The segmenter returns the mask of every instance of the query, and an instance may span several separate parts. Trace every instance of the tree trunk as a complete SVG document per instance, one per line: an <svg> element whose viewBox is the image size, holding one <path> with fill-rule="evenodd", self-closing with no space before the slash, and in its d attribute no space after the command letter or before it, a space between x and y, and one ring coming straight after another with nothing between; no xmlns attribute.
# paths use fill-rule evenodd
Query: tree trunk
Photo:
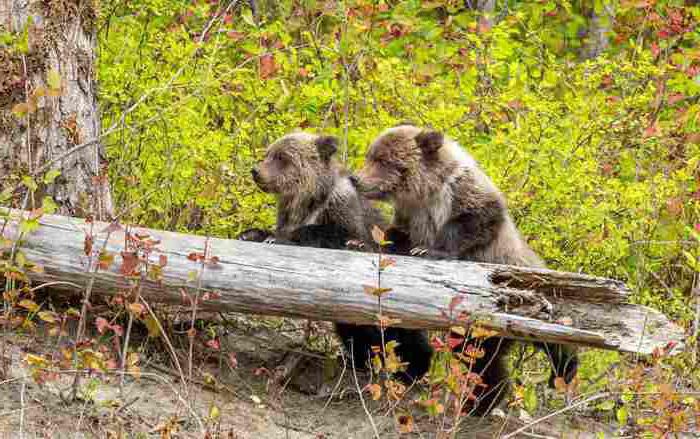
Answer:
<svg viewBox="0 0 700 439"><path fill-rule="evenodd" d="M0 196L0 203L29 208L41 207L43 198L49 196L58 207L58 213L81 217L90 214L103 219L110 215L112 207L104 160L103 148L99 140L101 128L96 96L95 67L96 23L96 3L92 0L0 0L0 35L6 35L0 42L0 176L0 193L5 192L5 197ZM34 177L35 186L25 178L25 184L19 184L28 174ZM44 176L49 170L56 178L44 180Z"/></svg>
<svg viewBox="0 0 700 439"><path fill-rule="evenodd" d="M208 298L198 308L367 324L377 323L377 298L362 291L366 285L375 286L377 254L265 244L202 237L140 228L136 233L158 241L157 249L150 253L148 268L123 245L144 239L126 238L123 228L100 223L89 224L77 219L48 215L41 218L39 230L28 236L21 250L26 259L44 268L30 275L34 282L51 282L53 287L79 292L89 284L93 295L107 296L130 290L134 280L124 279L124 272L131 274L149 269L149 278L141 281L139 292L145 300L183 304L183 291L194 297L198 287L202 298L206 291ZM476 322L511 338L580 345L648 354L673 342L680 349L685 333L658 311L628 302L630 292L622 282L579 274L510 266L449 261L436 261L397 256L397 263L382 273L382 287L393 289L382 298L382 314L400 321L395 326L440 329ZM19 233L16 220L12 220L4 230L5 238L16 239ZM203 266L199 255L207 253L209 262ZM97 255L101 255L102 267L96 271ZM85 233L94 230L89 239ZM107 253L102 252L105 241Z"/></svg>
<svg viewBox="0 0 700 439"><path fill-rule="evenodd" d="M592 9L588 15L588 26L586 38L583 47L581 47L580 55L582 59L593 59L599 56L608 48L609 44L608 35L612 28L614 17L614 7L603 3L602 10L598 12Z"/></svg>

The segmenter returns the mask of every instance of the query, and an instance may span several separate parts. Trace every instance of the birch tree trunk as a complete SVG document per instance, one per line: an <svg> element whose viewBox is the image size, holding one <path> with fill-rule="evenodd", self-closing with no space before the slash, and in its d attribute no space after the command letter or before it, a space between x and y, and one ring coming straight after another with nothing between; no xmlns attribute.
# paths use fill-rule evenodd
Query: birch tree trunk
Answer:
<svg viewBox="0 0 700 439"><path fill-rule="evenodd" d="M0 0L0 178L0 193L5 190L5 197L0 195L0 203L29 208L41 207L43 198L49 196L58 207L58 213L83 217L90 214L105 219L111 212L112 206L102 145L99 141L101 127L96 95L95 68L96 24L96 0ZM57 178L44 181L45 172L54 170ZM33 176L36 186L30 182L20 183L28 175Z"/></svg>
<svg viewBox="0 0 700 439"><path fill-rule="evenodd" d="M588 27L584 44L580 50L580 57L583 59L594 59L601 55L609 46L609 35L613 27L615 16L615 9L613 5L604 3L598 12L593 8L586 14L588 19Z"/></svg>

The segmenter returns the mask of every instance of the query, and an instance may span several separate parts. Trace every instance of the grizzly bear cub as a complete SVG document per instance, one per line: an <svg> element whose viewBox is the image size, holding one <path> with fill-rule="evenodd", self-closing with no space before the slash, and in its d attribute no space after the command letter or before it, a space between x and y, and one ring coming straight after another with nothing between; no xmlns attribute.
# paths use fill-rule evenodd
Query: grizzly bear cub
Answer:
<svg viewBox="0 0 700 439"><path fill-rule="evenodd" d="M275 194L277 198L277 220L274 243L331 248L344 248L348 240L361 241L372 246L371 229L374 225L383 225L383 220L379 211L370 205L369 201L359 194L350 174L333 160L338 144L337 138L298 132L281 137L267 148L265 159L252 170L253 179L262 191ZM399 342L395 352L407 365L406 370L398 377L408 382L422 377L428 370L433 352L425 331L390 327L385 329L385 342L393 340ZM381 346L381 334L377 326L336 323L335 328L356 367L366 366L372 354L372 346ZM263 234L251 233L252 237L259 239Z"/></svg>
<svg viewBox="0 0 700 439"><path fill-rule="evenodd" d="M478 262L543 267L544 263L521 237L507 209L505 198L474 160L458 143L435 131L422 129L407 123L384 131L371 145L366 155L364 168L360 171L356 184L368 199L390 199L394 205L394 217L392 227L407 233L413 253L435 258L453 258ZM502 399L509 372L503 362L507 350L512 344L511 340L495 338L484 340L482 347L486 352L484 358L478 361L474 370L480 374L488 388L474 409L478 413L486 413ZM575 348L536 342L537 347L548 354L553 368L550 385L556 376L563 376L568 384L575 375L578 363Z"/></svg>

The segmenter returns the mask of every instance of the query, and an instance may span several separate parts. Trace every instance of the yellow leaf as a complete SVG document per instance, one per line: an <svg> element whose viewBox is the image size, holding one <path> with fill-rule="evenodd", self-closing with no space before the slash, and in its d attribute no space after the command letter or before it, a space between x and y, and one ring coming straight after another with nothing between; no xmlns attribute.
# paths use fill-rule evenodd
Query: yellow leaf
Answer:
<svg viewBox="0 0 700 439"><path fill-rule="evenodd" d="M498 335L498 331L490 330L480 326L474 326L471 331L471 333L472 337L477 338L488 338L493 336Z"/></svg>
<svg viewBox="0 0 700 439"><path fill-rule="evenodd" d="M59 320L58 316L55 312L49 311L42 311L38 313L38 317L43 321L49 323L55 323Z"/></svg>
<svg viewBox="0 0 700 439"><path fill-rule="evenodd" d="M209 420L214 421L218 420L220 416L220 411L218 407L216 405L212 405L209 412Z"/></svg>
<svg viewBox="0 0 700 439"><path fill-rule="evenodd" d="M371 393L372 400L376 401L380 399L382 394L382 389L380 385L375 383L373 384L368 384L365 388L365 390L369 391L370 395Z"/></svg>
<svg viewBox="0 0 700 439"><path fill-rule="evenodd" d="M16 116L21 117L25 115L25 114L29 112L29 105L26 103L19 103L14 106L13 105L12 111Z"/></svg>
<svg viewBox="0 0 700 439"><path fill-rule="evenodd" d="M39 309L39 306L33 301L28 299L24 299L19 302L19 306L28 310L32 312L34 312Z"/></svg>
<svg viewBox="0 0 700 439"><path fill-rule="evenodd" d="M385 234L381 229L381 228L376 225L374 225L371 231L372 238L373 238L376 243L381 245L381 243L385 241Z"/></svg>
<svg viewBox="0 0 700 439"><path fill-rule="evenodd" d="M149 315L144 319L144 323L148 331L148 336L152 338L158 337L161 335L160 328L157 321L153 316Z"/></svg>
<svg viewBox="0 0 700 439"><path fill-rule="evenodd" d="M466 330L464 327L460 326L452 326L451 328L450 326L450 331L464 337L466 336Z"/></svg>
<svg viewBox="0 0 700 439"><path fill-rule="evenodd" d="M38 97L42 97L45 96L48 90L44 87L43 86L39 86L34 90L33 95L38 98Z"/></svg>
<svg viewBox="0 0 700 439"><path fill-rule="evenodd" d="M34 273L40 274L44 273L44 269L43 266L39 265L33 265L30 267L30 271Z"/></svg>
<svg viewBox="0 0 700 439"><path fill-rule="evenodd" d="M48 72L47 77L47 83L49 87L50 88L56 90L61 88L61 77L59 73L54 69L52 69Z"/></svg>
<svg viewBox="0 0 700 439"><path fill-rule="evenodd" d="M560 393L565 393L567 389L567 386L565 381L563 377L556 377L554 381L554 386L556 390Z"/></svg>
<svg viewBox="0 0 700 439"><path fill-rule="evenodd" d="M394 258L384 256L380 258L379 267L382 271L388 267L392 266L396 264L396 259Z"/></svg>
<svg viewBox="0 0 700 439"><path fill-rule="evenodd" d="M31 354L27 354L24 359L27 363L28 365L38 367L44 368L49 366L49 364L48 360L43 357L37 355Z"/></svg>
<svg viewBox="0 0 700 439"><path fill-rule="evenodd" d="M130 303L128 306L129 311L133 314L137 316L142 314L144 310L144 306L138 303Z"/></svg>
<svg viewBox="0 0 700 439"><path fill-rule="evenodd" d="M364 285L363 288L365 293L376 297L380 297L386 293L392 291L392 289L390 288L379 288L371 286Z"/></svg>
<svg viewBox="0 0 700 439"><path fill-rule="evenodd" d="M379 355L374 355L371 360L372 366L373 371L378 374L381 370L383 365L381 359Z"/></svg>
<svg viewBox="0 0 700 439"><path fill-rule="evenodd" d="M400 433L405 434L412 433L414 430L414 421L412 416L408 415L401 415L397 417L398 429Z"/></svg>
<svg viewBox="0 0 700 439"><path fill-rule="evenodd" d="M131 352L127 355L127 364L131 366L132 366L138 363L140 358L138 354L139 353Z"/></svg>

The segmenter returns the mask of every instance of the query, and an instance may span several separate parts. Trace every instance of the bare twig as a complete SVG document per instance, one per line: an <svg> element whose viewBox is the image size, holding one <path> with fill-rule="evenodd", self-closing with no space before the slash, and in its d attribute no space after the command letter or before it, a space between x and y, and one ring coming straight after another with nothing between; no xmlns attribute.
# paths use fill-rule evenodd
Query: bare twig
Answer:
<svg viewBox="0 0 700 439"><path fill-rule="evenodd" d="M93 255L91 255L89 259L90 263L87 268L92 270L92 272L83 296L80 317L76 334L76 347L81 340L85 332L87 316L87 311L92 290L99 267L99 256L97 256L97 260L93 262ZM72 399L76 399L81 373L76 373L72 387ZM102 246L100 252L106 248L112 233L111 226L108 230ZM74 349L73 358L74 364L77 360L77 349Z"/></svg>
<svg viewBox="0 0 700 439"><path fill-rule="evenodd" d="M27 128L26 133L27 162L29 174L32 175L33 163L33 155L31 145L31 121L30 112L27 112L26 117ZM26 100L28 103L30 98L29 85L30 83L27 71L26 56L22 54L22 61L24 77L25 95ZM30 194L32 208L36 207L34 197L34 192L27 186L27 190Z"/></svg>
<svg viewBox="0 0 700 439"><path fill-rule="evenodd" d="M140 301L144 305L151 316L155 322L165 343L168 348L173 361L178 370L181 382L184 388L186 389L186 383L183 370L182 369L177 356L175 350L165 332L159 320L154 313L149 305L143 297L139 297Z"/></svg>
<svg viewBox="0 0 700 439"><path fill-rule="evenodd" d="M33 292L34 292L44 288L61 285L74 287L75 288L81 290L85 287L71 282L63 281L55 281L53 282L48 282L44 283L32 288L28 291Z"/></svg>
<svg viewBox="0 0 700 439"><path fill-rule="evenodd" d="M363 393L359 383L354 362L354 358L353 351L354 351L353 340L351 340L351 348L349 349L351 361L351 365L355 384L363 409L371 425L376 439L380 439L380 437L376 425L370 412L369 411L364 399Z"/></svg>
<svg viewBox="0 0 700 439"><path fill-rule="evenodd" d="M23 377L22 379L20 395L20 415L19 436L21 439L24 438L24 426L25 404L26 377Z"/></svg>
<svg viewBox="0 0 700 439"><path fill-rule="evenodd" d="M188 334L189 341L188 364L188 379L192 380L193 358L193 352L195 329L194 327L196 318L197 308L202 287L202 279L209 254L210 253L209 236L207 236L205 240L204 250L202 260L199 269L195 297L192 303L191 323L190 330Z"/></svg>
<svg viewBox="0 0 700 439"><path fill-rule="evenodd" d="M131 332L134 318L133 314L130 310L128 313L129 314L123 347L122 346L121 365L121 370L124 371L126 370L126 365ZM137 287L136 291L136 295L135 302L139 301L141 294L141 282L144 280L141 278ZM121 375L120 380L120 392L123 387L124 379L125 375Z"/></svg>
<svg viewBox="0 0 700 439"><path fill-rule="evenodd" d="M515 437L519 434L524 432L535 425L554 417L572 410L577 407L581 406L600 399L608 397L612 395L610 392L602 392L565 407L550 414L535 420L522 427L517 430L501 437L504 439L509 439Z"/></svg>
<svg viewBox="0 0 700 439"><path fill-rule="evenodd" d="M694 363L698 364L700 353L700 339L699 341L700 333L700 273L696 271L695 275L694 284L693 290L696 302L695 316L694 323L693 335L695 342L694 359Z"/></svg>

